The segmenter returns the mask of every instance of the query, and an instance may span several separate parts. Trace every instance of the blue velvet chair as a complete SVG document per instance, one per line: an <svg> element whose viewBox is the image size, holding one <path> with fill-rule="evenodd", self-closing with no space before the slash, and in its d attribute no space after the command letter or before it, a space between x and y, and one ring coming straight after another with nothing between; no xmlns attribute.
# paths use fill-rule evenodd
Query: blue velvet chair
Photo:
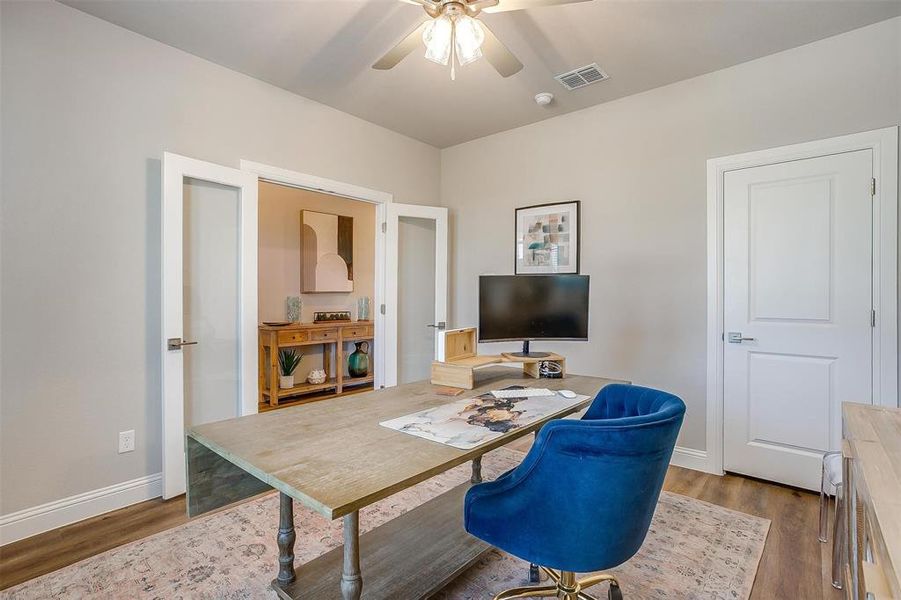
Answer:
<svg viewBox="0 0 901 600"><path fill-rule="evenodd" d="M582 589L609 580L608 599L622 599L619 583L613 576L603 573L576 580L575 573L599 571L620 565L636 553L646 537L685 411L683 400L671 394L639 386L612 384L602 388L581 420L564 419L552 421L543 426L522 464L493 481L476 485L468 491L465 501L465 528L469 533L511 554L538 566L553 580L551 585L518 588L499 593L494 600L528 597L556 597L568 600L592 600Z"/></svg>

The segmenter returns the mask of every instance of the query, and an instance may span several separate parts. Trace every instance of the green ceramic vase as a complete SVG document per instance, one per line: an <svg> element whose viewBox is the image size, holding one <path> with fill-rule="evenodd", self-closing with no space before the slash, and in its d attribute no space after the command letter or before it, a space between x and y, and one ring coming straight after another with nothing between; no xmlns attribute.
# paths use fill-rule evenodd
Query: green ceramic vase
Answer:
<svg viewBox="0 0 901 600"><path fill-rule="evenodd" d="M365 341L355 343L356 347L355 351L348 357L348 372L351 377L366 377L369 373L369 367L370 361L368 352L369 348L369 343Z"/></svg>

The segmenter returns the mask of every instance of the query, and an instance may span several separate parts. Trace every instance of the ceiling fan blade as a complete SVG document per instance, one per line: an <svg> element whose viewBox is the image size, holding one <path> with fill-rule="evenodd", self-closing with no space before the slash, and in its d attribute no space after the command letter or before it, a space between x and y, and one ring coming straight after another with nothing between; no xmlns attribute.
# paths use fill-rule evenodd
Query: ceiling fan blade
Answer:
<svg viewBox="0 0 901 600"><path fill-rule="evenodd" d="M503 77L509 77L520 71L523 67L522 63L503 45L483 21L479 21L484 32L484 40L481 46L481 50L484 57L498 72Z"/></svg>
<svg viewBox="0 0 901 600"><path fill-rule="evenodd" d="M436 17L440 15L441 11L441 2L434 0L399 0L405 3L423 7L429 15Z"/></svg>
<svg viewBox="0 0 901 600"><path fill-rule="evenodd" d="M491 13L504 12L550 6L585 2L593 0L500 0L499 5L484 8L481 12Z"/></svg>
<svg viewBox="0 0 901 600"><path fill-rule="evenodd" d="M494 7L498 5L500 0L468 0L466 7L467 13L471 16L485 10L485 9Z"/></svg>
<svg viewBox="0 0 901 600"><path fill-rule="evenodd" d="M422 43L422 33L426 26L431 21L425 21L390 50L372 66L373 69L382 70L390 69L397 65L400 61L412 52L416 47Z"/></svg>

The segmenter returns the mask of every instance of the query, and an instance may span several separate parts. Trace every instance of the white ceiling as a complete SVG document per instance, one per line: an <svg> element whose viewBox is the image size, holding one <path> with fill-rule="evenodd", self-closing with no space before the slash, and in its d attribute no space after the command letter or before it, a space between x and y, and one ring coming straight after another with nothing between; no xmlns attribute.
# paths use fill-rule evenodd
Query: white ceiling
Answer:
<svg viewBox="0 0 901 600"><path fill-rule="evenodd" d="M508 79L502 79L484 59L458 70L456 81L450 81L448 69L426 61L417 50L390 71L374 71L369 66L426 17L421 8L395 0L255 0L208 2L189 0L63 0L66 4L162 42L441 148L737 64L856 28L901 14L901 0L663 0L604 0L481 16L526 68ZM566 91L552 76L595 61L612 77L607 81L580 90ZM541 91L552 91L557 97L549 107L537 107L532 96Z"/></svg>

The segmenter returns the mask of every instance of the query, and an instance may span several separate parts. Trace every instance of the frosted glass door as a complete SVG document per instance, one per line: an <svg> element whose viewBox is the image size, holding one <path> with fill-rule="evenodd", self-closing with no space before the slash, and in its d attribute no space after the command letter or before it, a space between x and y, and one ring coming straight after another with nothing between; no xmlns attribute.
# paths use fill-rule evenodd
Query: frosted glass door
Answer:
<svg viewBox="0 0 901 600"><path fill-rule="evenodd" d="M170 498L185 492L185 429L192 426L253 413L257 411L257 177L250 173L170 153L163 153L162 231L162 428L163 498Z"/></svg>
<svg viewBox="0 0 901 600"><path fill-rule="evenodd" d="M398 220L398 289L397 380L399 384L429 379L431 364L435 357L436 336L435 315L435 220L401 216Z"/></svg>
<svg viewBox="0 0 901 600"><path fill-rule="evenodd" d="M240 415L239 388L239 216L240 192L237 188L185 177L183 193L183 293L184 337L196 345L184 346L184 402L186 427L234 417Z"/></svg>
<svg viewBox="0 0 901 600"><path fill-rule="evenodd" d="M389 387L397 384L429 379L431 364L436 357L436 333L447 325L447 208L393 203L387 205L386 234L386 277L384 386Z"/></svg>

